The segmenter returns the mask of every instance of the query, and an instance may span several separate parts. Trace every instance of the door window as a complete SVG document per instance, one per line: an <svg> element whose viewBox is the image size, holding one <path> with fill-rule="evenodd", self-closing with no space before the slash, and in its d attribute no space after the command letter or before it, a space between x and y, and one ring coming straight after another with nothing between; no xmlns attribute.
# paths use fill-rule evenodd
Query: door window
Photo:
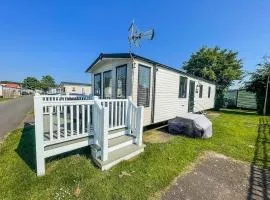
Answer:
<svg viewBox="0 0 270 200"><path fill-rule="evenodd" d="M151 68L141 65L139 65L139 69L138 86L138 106L140 106L149 107L150 103L150 78Z"/></svg>

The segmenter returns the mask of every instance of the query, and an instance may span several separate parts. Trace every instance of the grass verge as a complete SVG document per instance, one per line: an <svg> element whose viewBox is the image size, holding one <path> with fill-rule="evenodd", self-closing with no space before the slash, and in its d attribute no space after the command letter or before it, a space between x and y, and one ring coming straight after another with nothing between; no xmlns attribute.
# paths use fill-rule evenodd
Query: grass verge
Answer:
<svg viewBox="0 0 270 200"><path fill-rule="evenodd" d="M6 102L7 101L11 99L9 98L0 98L0 103Z"/></svg>

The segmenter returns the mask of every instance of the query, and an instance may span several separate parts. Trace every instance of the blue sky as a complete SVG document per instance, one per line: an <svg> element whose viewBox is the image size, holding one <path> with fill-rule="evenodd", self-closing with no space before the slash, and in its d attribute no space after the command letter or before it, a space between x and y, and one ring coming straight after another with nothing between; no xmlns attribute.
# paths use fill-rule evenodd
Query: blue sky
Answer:
<svg viewBox="0 0 270 200"><path fill-rule="evenodd" d="M253 71L263 55L270 54L270 1L266 0L255 1L251 0L237 0L209 1L205 0L183 1L85 1L49 1L14 1L8 0L0 2L0 80L22 81L26 76L34 76L39 78L43 75L49 74L53 76L57 82L64 81L89 82L91 78L84 72L88 65L101 53L128 52L127 30L133 18L136 23L143 31L149 28L155 28L156 34L154 41L145 41L140 49L135 49L135 53L150 58L177 68L190 57L191 53L197 50L204 45L212 47L217 45L223 48L227 48L239 51L239 57L243 59L245 70Z"/></svg>

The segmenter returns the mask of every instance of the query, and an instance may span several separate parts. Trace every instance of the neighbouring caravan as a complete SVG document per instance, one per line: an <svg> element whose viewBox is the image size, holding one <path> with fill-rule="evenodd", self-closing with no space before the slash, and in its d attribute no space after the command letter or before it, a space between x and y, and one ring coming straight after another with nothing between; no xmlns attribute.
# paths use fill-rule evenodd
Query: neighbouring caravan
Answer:
<svg viewBox="0 0 270 200"><path fill-rule="evenodd" d="M191 112L197 112L213 108L214 106L216 86L215 83L206 80L157 62L134 54L124 53L116 53L114 54L101 54L89 67L86 72L91 74L92 90L92 94L102 99L117 98L126 98L131 95L133 101L139 106L144 106L144 126L168 120L180 115L181 114Z"/></svg>

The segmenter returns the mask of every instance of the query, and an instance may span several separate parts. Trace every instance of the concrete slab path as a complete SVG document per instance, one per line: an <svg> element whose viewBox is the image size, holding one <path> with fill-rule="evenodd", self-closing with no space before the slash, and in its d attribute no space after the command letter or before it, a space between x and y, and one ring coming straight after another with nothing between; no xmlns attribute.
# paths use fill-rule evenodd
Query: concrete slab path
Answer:
<svg viewBox="0 0 270 200"><path fill-rule="evenodd" d="M167 191L166 190L161 199L166 200L183 200L181 199L190 200L230 200L235 199L239 200L256 199L270 199L270 171L266 170L264 175L269 176L265 179L268 184L263 184L262 178L256 171L257 178L257 182L251 181L250 177L254 177L252 169L249 164L242 162L233 160L220 154L210 153L195 165L195 168L190 172L178 178L175 183L171 185ZM256 187L256 191L254 191L255 185Z"/></svg>

